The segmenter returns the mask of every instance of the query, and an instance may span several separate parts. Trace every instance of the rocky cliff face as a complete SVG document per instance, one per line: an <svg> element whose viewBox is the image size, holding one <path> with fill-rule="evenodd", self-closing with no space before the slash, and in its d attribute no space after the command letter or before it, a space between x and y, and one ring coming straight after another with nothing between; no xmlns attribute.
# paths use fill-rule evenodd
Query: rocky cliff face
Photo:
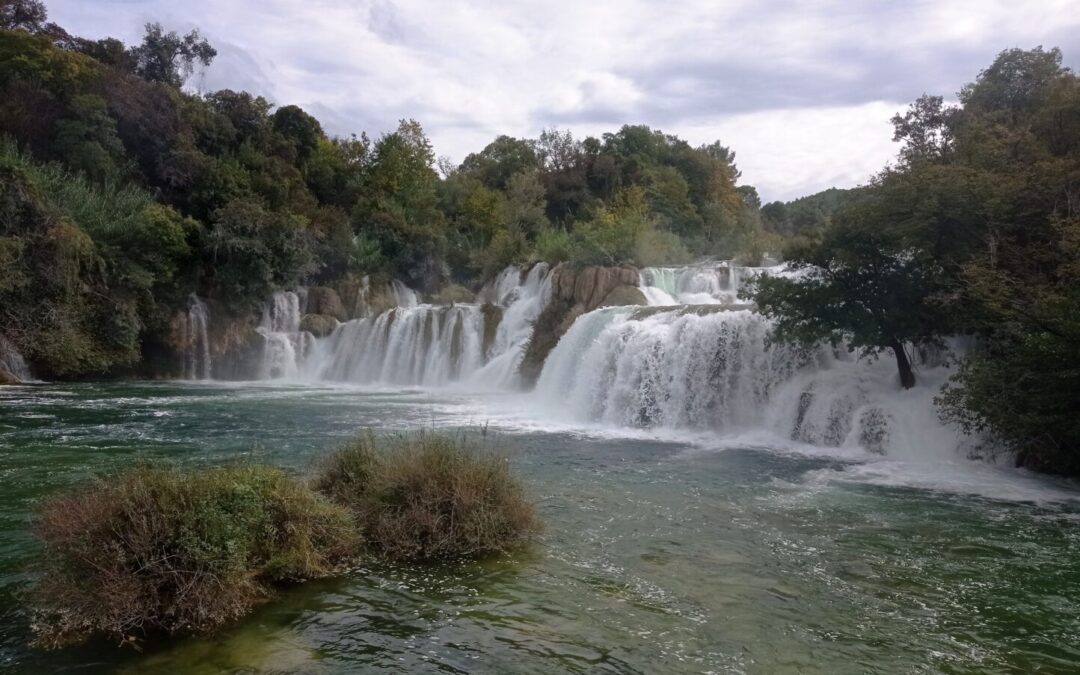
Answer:
<svg viewBox="0 0 1080 675"><path fill-rule="evenodd" d="M547 356L577 318L586 313L605 306L643 305L648 303L640 288L640 272L632 266L608 267L595 266L576 269L563 265L553 271L551 301L537 319L532 337L521 366L521 375L527 384L533 384L539 375Z"/></svg>

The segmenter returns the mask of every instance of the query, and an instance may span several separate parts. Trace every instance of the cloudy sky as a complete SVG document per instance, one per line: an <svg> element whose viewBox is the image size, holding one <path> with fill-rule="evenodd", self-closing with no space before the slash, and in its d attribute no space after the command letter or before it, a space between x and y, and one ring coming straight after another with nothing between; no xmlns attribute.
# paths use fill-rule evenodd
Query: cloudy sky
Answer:
<svg viewBox="0 0 1080 675"><path fill-rule="evenodd" d="M1007 47L1060 46L1073 69L1080 67L1080 0L713 0L493 0L46 0L51 19L78 35L139 41L144 23L155 20L178 32L197 26L220 52L211 68L190 84L207 91L227 87L261 93L277 104L297 103L320 119L333 134L392 130L399 118L414 117L424 125L438 153L459 161L500 134L532 137L550 125L571 129L576 135L599 134L627 123L644 123L699 144L718 139L735 150L744 183L755 184L766 200L791 198L830 187L861 184L895 154L888 117L925 91L951 96Z"/></svg>

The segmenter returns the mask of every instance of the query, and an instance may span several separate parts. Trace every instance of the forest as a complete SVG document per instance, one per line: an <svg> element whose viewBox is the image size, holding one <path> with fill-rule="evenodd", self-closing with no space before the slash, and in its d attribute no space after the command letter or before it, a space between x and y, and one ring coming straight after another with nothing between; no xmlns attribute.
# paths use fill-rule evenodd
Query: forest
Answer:
<svg viewBox="0 0 1080 675"><path fill-rule="evenodd" d="M1026 466L1061 473L1080 473L1080 322L1072 310L1080 300L1080 82L1056 48L1007 49L955 96L924 95L893 119L899 157L861 188L823 192L787 203L762 204L753 186L741 184L734 151L719 142L699 147L645 125L628 125L596 138L549 128L533 139L501 136L457 165L437 157L419 122L406 118L391 132L340 137L327 134L319 121L296 105L272 103L255 92L194 92L184 84L217 53L196 30L183 36L150 23L140 44L79 38L50 22L42 2L18 0L0 6L0 335L30 360L43 378L71 379L134 374L192 292L243 313L255 311L272 291L363 276L399 279L429 295L452 283L477 288L511 263L648 266L734 258L753 265L774 254L800 275L760 278L746 296L775 321L775 340L799 343L830 342L896 359L900 387L915 386L919 363L931 352L960 361L958 371L938 398L942 418L969 431L987 431ZM946 348L958 337L970 345L960 357Z"/></svg>

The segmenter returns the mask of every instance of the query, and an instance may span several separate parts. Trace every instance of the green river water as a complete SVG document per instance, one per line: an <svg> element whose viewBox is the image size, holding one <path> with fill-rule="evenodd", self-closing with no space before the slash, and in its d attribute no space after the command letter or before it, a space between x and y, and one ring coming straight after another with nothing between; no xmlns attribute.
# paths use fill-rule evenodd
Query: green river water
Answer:
<svg viewBox="0 0 1080 675"><path fill-rule="evenodd" d="M116 383L0 388L0 671L15 673L348 673L363 672L630 673L1080 673L1080 506L1076 487L963 460L940 466L903 466L869 457L843 456L752 441L665 438L549 425L528 419L525 397L294 386ZM396 430L485 424L527 482L547 527L535 546L513 558L451 567L366 566L343 577L290 589L248 619L213 637L150 644L142 654L102 644L43 654L26 648L29 624L19 599L33 573L35 545L28 532L36 503L77 482L149 457L201 464L248 454L304 472L316 456L362 429Z"/></svg>

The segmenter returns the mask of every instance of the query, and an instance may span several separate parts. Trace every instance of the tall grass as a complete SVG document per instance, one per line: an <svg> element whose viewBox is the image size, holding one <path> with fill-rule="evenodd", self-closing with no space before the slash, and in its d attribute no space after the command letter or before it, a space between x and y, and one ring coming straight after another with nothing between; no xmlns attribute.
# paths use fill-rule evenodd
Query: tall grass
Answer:
<svg viewBox="0 0 1080 675"><path fill-rule="evenodd" d="M382 439L367 434L342 448L325 460L313 486L353 512L367 546L389 559L418 561L447 560L481 556L508 551L525 541L540 529L539 519L519 480L514 476L506 459L470 444L465 438L429 433L419 433Z"/></svg>
<svg viewBox="0 0 1080 675"><path fill-rule="evenodd" d="M36 645L49 648L80 642L98 634L123 643L151 633L204 633L243 615L271 595L274 585L329 575L355 553L358 539L350 514L273 467L242 465L189 471L159 466L143 466L46 502L35 531L44 547L42 576L33 592Z"/></svg>
<svg viewBox="0 0 1080 675"><path fill-rule="evenodd" d="M468 443L464 438L425 433L382 439L367 434L327 457L311 484L291 479L277 468L246 464L188 470L147 464L46 501L38 517L35 531L44 549L38 582L31 592L36 645L52 649L102 635L124 645L152 634L205 633L244 615L272 595L275 586L333 574L366 550L393 560L430 561L476 557L509 550L527 539L540 528L538 517L506 460Z"/></svg>

